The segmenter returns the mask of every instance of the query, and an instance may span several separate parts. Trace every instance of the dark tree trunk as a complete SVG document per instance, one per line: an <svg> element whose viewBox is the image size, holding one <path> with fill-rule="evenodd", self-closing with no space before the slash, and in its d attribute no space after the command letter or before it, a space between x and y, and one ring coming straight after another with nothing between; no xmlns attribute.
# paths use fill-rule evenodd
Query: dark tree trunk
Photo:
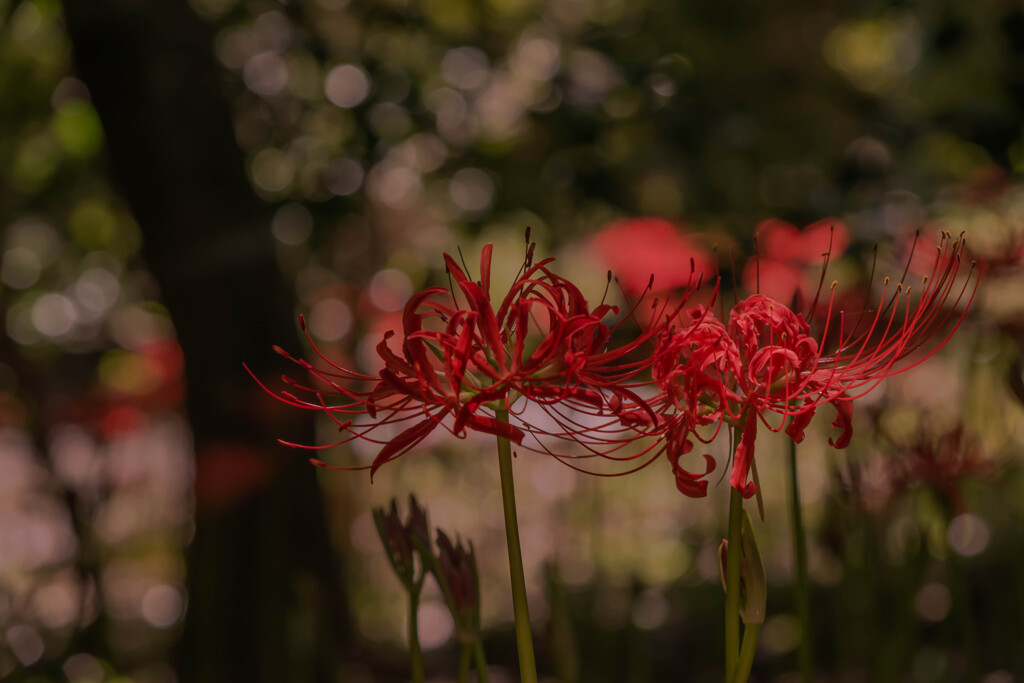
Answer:
<svg viewBox="0 0 1024 683"><path fill-rule="evenodd" d="M112 172L144 232L144 253L171 314L186 361L187 407L195 438L197 473L196 533L188 554L189 605L177 663L182 682L334 681L342 644L351 642L348 616L313 468L303 458L274 444L277 437L311 441L312 424L288 411L277 410L242 369L243 360L262 377L280 374L282 360L270 351L273 344L299 349L293 318L293 298L278 273L269 223L270 208L255 196L244 174L241 152L236 146L209 31L182 0L65 0L65 12L79 74L88 87L104 127Z"/></svg>

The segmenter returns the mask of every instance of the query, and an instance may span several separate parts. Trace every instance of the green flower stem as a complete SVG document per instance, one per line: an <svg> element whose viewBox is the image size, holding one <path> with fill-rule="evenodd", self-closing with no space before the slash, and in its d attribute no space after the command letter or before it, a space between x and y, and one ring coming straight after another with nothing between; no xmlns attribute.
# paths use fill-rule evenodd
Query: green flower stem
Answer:
<svg viewBox="0 0 1024 683"><path fill-rule="evenodd" d="M498 437L499 464L509 560L521 683L538 683L527 600L526 587L516 509L511 454L511 445L507 438ZM508 413L506 409L498 409L495 411L498 421L508 422Z"/></svg>
<svg viewBox="0 0 1024 683"><path fill-rule="evenodd" d="M489 683L485 653L481 639L477 638L474 644L474 662L477 672L478 683Z"/></svg>
<svg viewBox="0 0 1024 683"><path fill-rule="evenodd" d="M737 671L740 647L740 581L741 543L742 493L737 489L731 487L726 568L725 646L726 681L729 683L734 680Z"/></svg>
<svg viewBox="0 0 1024 683"><path fill-rule="evenodd" d="M761 628L761 624L757 623L745 625L744 631L742 647L739 658L738 667L731 683L747 683L752 667Z"/></svg>
<svg viewBox="0 0 1024 683"><path fill-rule="evenodd" d="M424 670L423 657L418 634L418 612L419 590L409 590L408 642L410 657L411 679L413 683L424 683Z"/></svg>
<svg viewBox="0 0 1024 683"><path fill-rule="evenodd" d="M464 642L461 646L460 653L457 675L457 683L467 683L469 669L473 654L473 645Z"/></svg>
<svg viewBox="0 0 1024 683"><path fill-rule="evenodd" d="M798 651L798 663L801 683L810 683L813 679L813 667L812 630L811 629L806 535L803 523L798 480L796 452L796 443L791 441L789 452L790 508L793 539L794 564L796 573L795 580L795 598L797 614L801 628L801 638Z"/></svg>

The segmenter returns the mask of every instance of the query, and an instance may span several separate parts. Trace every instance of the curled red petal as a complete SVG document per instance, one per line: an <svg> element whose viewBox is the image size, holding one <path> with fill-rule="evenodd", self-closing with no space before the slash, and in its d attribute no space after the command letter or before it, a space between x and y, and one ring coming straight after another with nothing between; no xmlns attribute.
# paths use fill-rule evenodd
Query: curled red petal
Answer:
<svg viewBox="0 0 1024 683"><path fill-rule="evenodd" d="M691 473L678 465L678 455L672 461L672 467L675 477L677 489L686 496L693 498L699 498L707 496L708 481L703 479L712 472L716 466L715 460L709 454L703 454L706 464L706 468L703 474Z"/></svg>
<svg viewBox="0 0 1024 683"><path fill-rule="evenodd" d="M804 440L805 436L804 431L815 414L815 408L813 407L793 416L785 430L786 434L790 436L795 444L799 444Z"/></svg>
<svg viewBox="0 0 1024 683"><path fill-rule="evenodd" d="M828 443L835 448L840 449L845 449L850 443L852 436L852 427L853 401L846 399L837 399L830 402L836 407L837 413L836 419L832 422L832 426L841 428L843 430L837 438L829 438Z"/></svg>

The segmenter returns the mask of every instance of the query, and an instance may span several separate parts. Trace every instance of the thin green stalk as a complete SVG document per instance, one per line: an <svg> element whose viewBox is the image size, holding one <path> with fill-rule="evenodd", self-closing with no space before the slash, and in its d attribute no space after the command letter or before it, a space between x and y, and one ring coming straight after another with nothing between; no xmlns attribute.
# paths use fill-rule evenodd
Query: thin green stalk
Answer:
<svg viewBox="0 0 1024 683"><path fill-rule="evenodd" d="M747 683L752 667L761 628L761 624L757 623L745 625L742 647L739 658L738 667L734 677L731 683Z"/></svg>
<svg viewBox="0 0 1024 683"><path fill-rule="evenodd" d="M803 523L798 480L796 452L796 443L791 441L788 462L789 466L790 494L789 504L790 508L793 539L794 564L796 573L795 580L795 598L797 614L801 628L801 638L798 650L798 661L801 683L810 683L813 679L813 657L807 561L806 534Z"/></svg>
<svg viewBox="0 0 1024 683"><path fill-rule="evenodd" d="M506 438L498 437L499 464L509 560L521 683L538 683L527 600L526 587L516 509L510 442ZM508 412L504 409L499 409L495 411L497 420L508 423Z"/></svg>
<svg viewBox="0 0 1024 683"><path fill-rule="evenodd" d="M478 683L489 683L485 653L481 639L478 637L474 644L474 662L477 673Z"/></svg>
<svg viewBox="0 0 1024 683"><path fill-rule="evenodd" d="M424 672L423 657L418 634L418 612L419 590L409 590L408 642L410 658L411 679L413 683L424 683Z"/></svg>
<svg viewBox="0 0 1024 683"><path fill-rule="evenodd" d="M737 671L740 646L740 580L742 493L737 489L731 487L726 568L725 646L726 683L733 681Z"/></svg>
<svg viewBox="0 0 1024 683"><path fill-rule="evenodd" d="M473 653L473 646L469 643L462 642L460 650L460 654L457 675L457 683L467 683L469 669Z"/></svg>

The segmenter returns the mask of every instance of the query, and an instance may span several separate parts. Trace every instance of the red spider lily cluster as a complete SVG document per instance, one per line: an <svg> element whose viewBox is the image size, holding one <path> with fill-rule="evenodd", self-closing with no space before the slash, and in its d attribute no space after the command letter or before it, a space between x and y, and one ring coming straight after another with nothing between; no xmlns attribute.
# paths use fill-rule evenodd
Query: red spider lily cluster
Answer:
<svg viewBox="0 0 1024 683"><path fill-rule="evenodd" d="M728 481L749 498L757 489L750 477L759 422L800 442L819 405L834 406L840 434L828 443L844 449L852 436L852 402L888 377L922 362L946 342L962 321L977 288L977 269L961 276L965 241L942 234L929 272L914 286L885 279L876 303L851 314L838 308L834 286L809 306L826 310L818 333L806 316L761 293L739 300L722 323L710 306L686 306L687 299L702 283L691 260L686 287L676 305L654 302L648 322L630 334L617 308L602 302L591 309L578 287L550 269L552 258L533 263L534 245L529 243L522 268L502 298L491 297L491 246L484 248L477 281L447 253L445 257L451 287L431 287L411 297L403 313L400 355L387 345L394 332L387 332L376 348L384 368L374 377L335 365L317 349L317 365L278 351L306 369L313 381L285 380L292 388L274 395L295 407L324 412L344 436L326 449L358 438L382 446L369 468L373 472L414 448L440 427L461 438L470 430L495 435L527 449L555 456L579 470L579 457L613 461L633 472L666 453L682 494L704 497L715 461L706 454L704 472L692 472L681 462L697 440L710 442L726 424L741 432Z"/></svg>
<svg viewBox="0 0 1024 683"><path fill-rule="evenodd" d="M674 350L675 368L658 375L659 387L676 398L676 406L690 406L687 426L691 429L702 424L727 422L742 429L728 480L748 498L757 491L754 482L748 481L754 457L754 446L759 421L773 431L785 431L797 444L804 439L804 431L820 405L831 404L838 414L832 425L842 430L838 437L828 439L831 446L845 449L852 436L853 400L871 391L886 377L910 369L934 354L955 333L974 297L979 279L973 263L966 278L959 278L965 247L964 238L953 239L948 233L941 236L929 273L921 278L920 292L902 281L894 283L886 277L876 307L851 314L834 308L833 287L826 303L827 313L821 333L815 335L803 315L764 295L756 293L740 301L730 312L725 326L708 311L694 310L692 324L661 339L661 348ZM669 455L681 491L688 495L705 495L702 478L684 469L677 453ZM685 435L677 440L683 453L693 448ZM707 475L713 468L713 461L708 459Z"/></svg>
<svg viewBox="0 0 1024 683"><path fill-rule="evenodd" d="M292 389L273 394L292 406L324 412L345 436L324 449L360 439L383 446L369 467L372 475L380 466L410 451L440 427L461 438L470 430L499 436L525 448L568 459L594 457L630 460L638 454L615 455L636 443L639 436L656 436L666 430L669 422L659 413L660 405L641 396L651 384L648 371L654 359L644 348L651 345L663 328L650 324L618 345L614 343L629 316L620 317L618 307L603 303L591 308L576 285L550 270L551 258L533 264L534 245L528 241L527 256L507 294L496 300L491 293L491 245L484 248L480 261L480 280L473 280L451 255L444 256L452 287L432 287L415 294L404 307L401 355L391 350L387 342L395 333L389 330L375 349L384 366L375 377L338 366L316 349L318 366L277 350L307 370L313 381L308 384L284 377ZM695 275L686 290L693 291L700 283ZM314 464L335 469L364 469L329 466L316 459ZM653 303L663 313L652 317L663 318L666 305ZM646 449L660 446L655 440Z"/></svg>

